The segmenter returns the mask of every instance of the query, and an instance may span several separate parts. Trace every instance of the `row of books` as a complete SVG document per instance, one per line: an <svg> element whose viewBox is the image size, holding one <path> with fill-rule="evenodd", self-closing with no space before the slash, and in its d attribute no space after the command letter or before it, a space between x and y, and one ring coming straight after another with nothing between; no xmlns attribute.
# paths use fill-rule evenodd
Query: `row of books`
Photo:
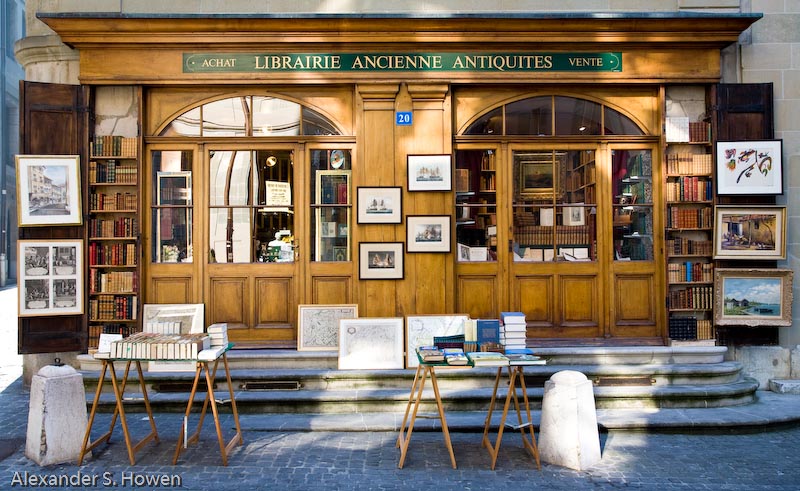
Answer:
<svg viewBox="0 0 800 491"><path fill-rule="evenodd" d="M712 181L704 178L686 176L680 178L674 182L667 182L665 188L666 200L669 202L702 201L712 201L714 192Z"/></svg>
<svg viewBox="0 0 800 491"><path fill-rule="evenodd" d="M712 286L702 286L700 287L690 287L677 290L670 290L668 298L668 308L673 309L686 309L709 310L713 309L713 303L714 299Z"/></svg>
<svg viewBox="0 0 800 491"><path fill-rule="evenodd" d="M559 225L555 227L551 226L518 226L514 228L514 237L519 244L534 245L552 245L554 240L558 244L588 244L590 240L590 227L587 225L569 226Z"/></svg>
<svg viewBox="0 0 800 491"><path fill-rule="evenodd" d="M713 159L711 154L676 153L666 155L667 170L667 174L672 175L690 175L694 174L701 175L710 175L713 171Z"/></svg>
<svg viewBox="0 0 800 491"><path fill-rule="evenodd" d="M712 321L709 319L698 319L695 317L674 317L669 319L669 335L670 339L683 340L707 340L714 339Z"/></svg>
<svg viewBox="0 0 800 491"><path fill-rule="evenodd" d="M533 350L525 348L519 349L508 349L502 352L496 351L472 351L466 352L459 348L439 348L435 346L422 346L417 348L417 353L420 361L426 363L445 363L452 366L463 366L486 367L516 365L542 365L546 363L544 359L534 354Z"/></svg>
<svg viewBox="0 0 800 491"><path fill-rule="evenodd" d="M92 155L101 157L110 156L131 157L135 158L137 154L138 138L134 137L125 137L113 135L95 135L92 141Z"/></svg>
<svg viewBox="0 0 800 491"><path fill-rule="evenodd" d="M138 275L132 271L114 271L102 272L95 269L89 269L89 285L91 293L132 293L138 291Z"/></svg>
<svg viewBox="0 0 800 491"><path fill-rule="evenodd" d="M666 129L665 134L667 142L679 142L700 143L709 142L711 128L710 123L703 121L690 121L689 117L666 117Z"/></svg>
<svg viewBox="0 0 800 491"><path fill-rule="evenodd" d="M137 210L138 202L138 196L133 193L117 193L113 194L97 193L90 193L90 210L115 211L133 211Z"/></svg>
<svg viewBox="0 0 800 491"><path fill-rule="evenodd" d="M90 349L94 349L98 347L101 334L114 334L120 337L126 337L140 331L137 325L129 324L123 324L111 323L109 324L90 324L88 327L88 346Z"/></svg>
<svg viewBox="0 0 800 491"><path fill-rule="evenodd" d="M210 339L205 333L176 335L142 332L111 343L109 354L110 358L162 360L188 360L197 359L199 353L205 349L210 348Z"/></svg>
<svg viewBox="0 0 800 491"><path fill-rule="evenodd" d="M90 242L88 249L88 259L90 265L134 266L137 264L136 243L121 243L105 244L94 242Z"/></svg>
<svg viewBox="0 0 800 491"><path fill-rule="evenodd" d="M134 217L120 217L116 219L104 219L94 218L89 221L89 236L100 238L131 238L138 235L138 220Z"/></svg>
<svg viewBox="0 0 800 491"><path fill-rule="evenodd" d="M89 165L89 182L92 184L133 184L137 183L138 169L136 162L125 162L119 163L113 160L105 161L91 161Z"/></svg>
<svg viewBox="0 0 800 491"><path fill-rule="evenodd" d="M669 263L667 272L668 276L669 283L690 282L713 282L713 264L700 262L684 262L682 263Z"/></svg>
<svg viewBox="0 0 800 491"><path fill-rule="evenodd" d="M134 295L98 295L97 298L90 299L89 304L89 318L93 321L100 321L107 320L111 321L128 320L136 320L137 316L138 302L138 298Z"/></svg>
<svg viewBox="0 0 800 491"><path fill-rule="evenodd" d="M673 207L668 210L667 217L667 228L677 229L698 228L711 228L713 225L713 209L707 206L702 208L679 208Z"/></svg>
<svg viewBox="0 0 800 491"><path fill-rule="evenodd" d="M713 250L713 241L705 240L694 240L685 238L667 239L667 251L668 255L711 255Z"/></svg>

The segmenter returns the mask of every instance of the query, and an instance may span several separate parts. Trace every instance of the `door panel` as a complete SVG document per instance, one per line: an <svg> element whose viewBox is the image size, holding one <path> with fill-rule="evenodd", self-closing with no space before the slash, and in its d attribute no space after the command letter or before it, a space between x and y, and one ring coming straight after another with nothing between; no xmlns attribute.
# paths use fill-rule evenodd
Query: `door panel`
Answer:
<svg viewBox="0 0 800 491"><path fill-rule="evenodd" d="M223 322L228 323L229 334L233 342L240 336L237 331L248 329L250 317L247 312L248 288L248 278L242 276L236 277L215 275L210 278L207 311L209 318L206 323L210 324Z"/></svg>
<svg viewBox="0 0 800 491"><path fill-rule="evenodd" d="M347 276L341 276L337 277L317 277L311 278L311 303L315 304L326 305L347 304L352 298L351 277Z"/></svg>
<svg viewBox="0 0 800 491"><path fill-rule="evenodd" d="M567 327L599 327L600 319L598 277L594 275L560 275L559 279L560 289L561 325Z"/></svg>
<svg viewBox="0 0 800 491"><path fill-rule="evenodd" d="M499 314L497 289L498 279L495 275L463 275L458 276L457 289L457 311L460 313L466 313L472 318L497 318Z"/></svg>
<svg viewBox="0 0 800 491"><path fill-rule="evenodd" d="M655 290L654 278L652 274L637 274L616 274L614 278L615 312L614 324L618 326L631 325L654 325L656 317Z"/></svg>
<svg viewBox="0 0 800 491"><path fill-rule="evenodd" d="M279 327L284 329L294 324L295 309L289 307L295 305L294 299L293 278L289 277L281 278L273 277L269 278L255 278L255 291L256 295L254 301L256 318L255 319L255 327L261 329L267 329Z"/></svg>
<svg viewBox="0 0 800 491"><path fill-rule="evenodd" d="M182 277L171 276L160 278L161 277L152 278L151 283L150 292L151 303L162 304L179 304L192 303L192 277Z"/></svg>
<svg viewBox="0 0 800 491"><path fill-rule="evenodd" d="M553 287L554 279L552 275L544 275L540 276L532 276L518 277L516 281L518 287L517 302L520 307L520 310L526 314L526 320L529 327L553 327L555 324L555 320L553 308L554 302L554 294Z"/></svg>

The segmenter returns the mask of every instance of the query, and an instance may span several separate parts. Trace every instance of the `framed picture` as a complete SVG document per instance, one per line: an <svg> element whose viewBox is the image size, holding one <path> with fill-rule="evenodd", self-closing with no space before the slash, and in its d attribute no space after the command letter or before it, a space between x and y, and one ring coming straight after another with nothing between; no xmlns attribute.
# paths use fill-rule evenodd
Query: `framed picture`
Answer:
<svg viewBox="0 0 800 491"><path fill-rule="evenodd" d="M403 246L403 242L363 242L359 244L359 279L403 279L404 275Z"/></svg>
<svg viewBox="0 0 800 491"><path fill-rule="evenodd" d="M79 315L84 313L83 255L83 244L81 240L18 240L18 273L19 317L69 315Z"/></svg>
<svg viewBox="0 0 800 491"><path fill-rule="evenodd" d="M404 364L403 355L403 318L359 318L357 319L340 319L339 324L339 349L338 366L339 370L348 369L402 369Z"/></svg>
<svg viewBox="0 0 800 491"><path fill-rule="evenodd" d="M354 304L344 304L340 305L298 305L298 334L297 347L298 351L337 350L339 343L339 319L350 319L358 317L358 306Z"/></svg>
<svg viewBox="0 0 800 491"><path fill-rule="evenodd" d="M406 368L414 368L418 366L418 359L416 355L416 348L420 346L433 345L434 337L458 335L465 333L465 324L469 317L468 315L419 315L406 317Z"/></svg>
<svg viewBox="0 0 800 491"><path fill-rule="evenodd" d="M439 155L408 155L407 161L408 165L408 191L450 191L452 187L451 155L447 154Z"/></svg>
<svg viewBox="0 0 800 491"><path fill-rule="evenodd" d="M79 156L16 155L16 162L18 211L18 226L80 225L82 221L79 164Z"/></svg>
<svg viewBox="0 0 800 491"><path fill-rule="evenodd" d="M716 178L718 195L781 195L783 191L782 140L760 140L756 141L718 141L716 145Z"/></svg>
<svg viewBox="0 0 800 491"><path fill-rule="evenodd" d="M145 304L143 307L143 331L166 334L178 334L201 333L205 332L204 313L204 304Z"/></svg>
<svg viewBox="0 0 800 491"><path fill-rule="evenodd" d="M357 223L362 224L398 224L402 222L402 191L399 186L397 187L357 187Z"/></svg>
<svg viewBox="0 0 800 491"><path fill-rule="evenodd" d="M580 206L566 206L562 208L562 221L565 226L580 226L585 225L585 211L583 203L579 203Z"/></svg>
<svg viewBox="0 0 800 491"><path fill-rule="evenodd" d="M716 206L715 213L714 259L758 259L771 260L784 259L786 254L786 208L779 206L751 206L747 207L725 206Z"/></svg>
<svg viewBox="0 0 800 491"><path fill-rule="evenodd" d="M406 245L407 252L412 253L449 253L451 250L451 217L448 215L411 215L406 217L407 240Z"/></svg>
<svg viewBox="0 0 800 491"><path fill-rule="evenodd" d="M714 316L716 325L765 326L792 326L792 305L793 295L792 291L793 273L791 269L744 269L716 268L715 273L715 301Z"/></svg>

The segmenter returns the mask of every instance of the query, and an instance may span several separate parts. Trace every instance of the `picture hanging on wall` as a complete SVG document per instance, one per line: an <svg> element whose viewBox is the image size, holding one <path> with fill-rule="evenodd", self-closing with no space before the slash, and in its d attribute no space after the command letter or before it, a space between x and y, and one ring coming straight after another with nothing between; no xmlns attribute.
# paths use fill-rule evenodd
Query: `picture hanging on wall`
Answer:
<svg viewBox="0 0 800 491"><path fill-rule="evenodd" d="M432 216L418 215L411 215L406 217L407 238L406 247L409 253L427 252L432 253L447 253L451 251L451 217L448 215L436 215Z"/></svg>
<svg viewBox="0 0 800 491"><path fill-rule="evenodd" d="M783 191L782 140L760 140L756 141L718 141L716 145L716 178L718 195L781 195Z"/></svg>
<svg viewBox="0 0 800 491"><path fill-rule="evenodd" d="M451 155L447 154L439 155L408 155L407 161L408 167L408 191L450 191L452 187Z"/></svg>
<svg viewBox="0 0 800 491"><path fill-rule="evenodd" d="M24 317L84 314L83 294L84 290L83 277L83 244L81 240L18 240L18 274L19 316Z"/></svg>
<svg viewBox="0 0 800 491"><path fill-rule="evenodd" d="M402 222L402 192L401 187L357 187L357 223L362 224L398 224Z"/></svg>
<svg viewBox="0 0 800 491"><path fill-rule="evenodd" d="M714 313L716 325L763 326L792 326L792 307L793 295L792 291L793 271L788 269L746 269L716 268L715 273L715 304Z"/></svg>
<svg viewBox="0 0 800 491"><path fill-rule="evenodd" d="M779 206L753 206L747 207L725 206L716 206L715 213L714 259L760 259L769 260L784 259L786 254L786 208Z"/></svg>
<svg viewBox="0 0 800 491"><path fill-rule="evenodd" d="M78 225L82 224L80 184L79 156L16 155L16 162L18 211L18 225L22 227L31 226Z"/></svg>
<svg viewBox="0 0 800 491"><path fill-rule="evenodd" d="M359 244L359 278L368 280L373 279L403 279L404 275L403 246L402 242L364 242Z"/></svg>

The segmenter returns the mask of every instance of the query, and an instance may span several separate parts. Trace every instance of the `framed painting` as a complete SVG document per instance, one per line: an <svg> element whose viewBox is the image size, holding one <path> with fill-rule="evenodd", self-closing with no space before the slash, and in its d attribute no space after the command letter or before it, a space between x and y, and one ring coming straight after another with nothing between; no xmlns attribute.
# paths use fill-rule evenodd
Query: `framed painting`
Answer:
<svg viewBox="0 0 800 491"><path fill-rule="evenodd" d="M339 319L350 319L358 317L358 306L354 304L344 304L340 305L298 305L298 334L297 347L298 351L309 351L332 350L338 349L339 333Z"/></svg>
<svg viewBox="0 0 800 491"><path fill-rule="evenodd" d="M406 368L414 368L418 366L418 359L416 355L416 348L420 346L432 345L435 337L465 334L465 324L469 317L466 313L457 315L419 315L406 317Z"/></svg>
<svg viewBox="0 0 800 491"><path fill-rule="evenodd" d="M408 191L452 191L452 182L451 155L447 154L435 155L408 155L407 159Z"/></svg>
<svg viewBox="0 0 800 491"><path fill-rule="evenodd" d="M451 217L448 215L411 215L406 217L406 225L407 233L406 250L410 253L449 253L451 250Z"/></svg>
<svg viewBox="0 0 800 491"><path fill-rule="evenodd" d="M399 187L357 187L357 223L362 224L398 224L402 222L402 189Z"/></svg>
<svg viewBox="0 0 800 491"><path fill-rule="evenodd" d="M339 325L339 347L338 366L339 370L350 369L402 369L404 364L403 355L403 318L359 318L357 319L341 319Z"/></svg>
<svg viewBox="0 0 800 491"><path fill-rule="evenodd" d="M783 189L782 140L759 140L755 141L718 141L716 145L716 178L718 195L782 195Z"/></svg>
<svg viewBox="0 0 800 491"><path fill-rule="evenodd" d="M84 313L83 254L83 242L79 240L18 240L18 275L19 317L79 315Z"/></svg>
<svg viewBox="0 0 800 491"><path fill-rule="evenodd" d="M373 279L403 279L404 275L403 242L363 242L359 244L359 278L368 280Z"/></svg>
<svg viewBox="0 0 800 491"><path fill-rule="evenodd" d="M716 268L715 273L715 301L714 316L716 325L762 326L792 326L792 307L793 295L792 291L793 273L791 269L746 269Z"/></svg>
<svg viewBox="0 0 800 491"><path fill-rule="evenodd" d="M747 207L727 206L716 206L715 211L714 244L714 259L756 259L771 260L784 259L786 255L786 208L779 206L751 206Z"/></svg>
<svg viewBox="0 0 800 491"><path fill-rule="evenodd" d="M16 155L16 161L18 212L18 225L22 227L31 226L82 225L79 156Z"/></svg>

